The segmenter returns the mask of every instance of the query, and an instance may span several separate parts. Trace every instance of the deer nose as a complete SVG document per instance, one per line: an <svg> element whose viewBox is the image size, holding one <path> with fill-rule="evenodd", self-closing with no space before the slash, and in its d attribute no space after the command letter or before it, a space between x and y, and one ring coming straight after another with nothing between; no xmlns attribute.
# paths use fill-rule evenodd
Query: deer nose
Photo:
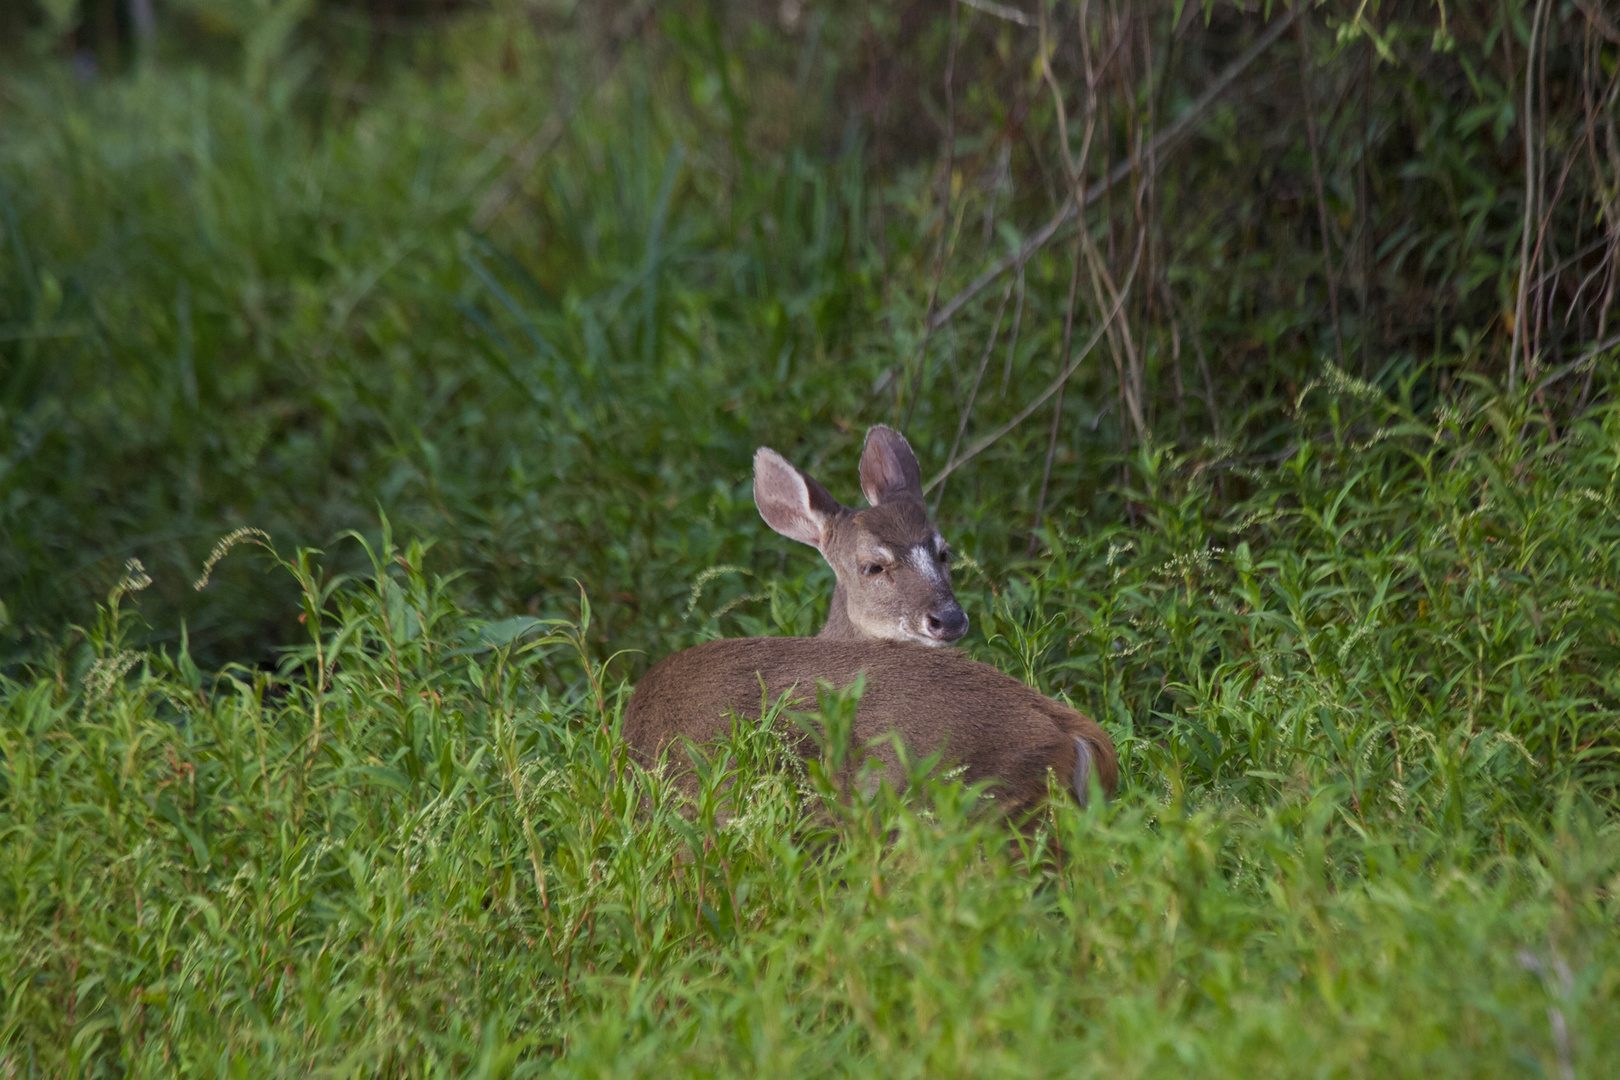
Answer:
<svg viewBox="0 0 1620 1080"><path fill-rule="evenodd" d="M964 635L968 626L968 618L959 605L954 604L936 614L930 614L926 620L926 628L929 636L944 642L954 642Z"/></svg>

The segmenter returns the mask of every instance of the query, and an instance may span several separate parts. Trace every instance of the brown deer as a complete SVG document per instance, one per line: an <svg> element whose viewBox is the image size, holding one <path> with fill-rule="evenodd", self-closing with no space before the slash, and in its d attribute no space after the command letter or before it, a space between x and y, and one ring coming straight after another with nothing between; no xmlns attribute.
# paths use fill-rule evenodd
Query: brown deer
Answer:
<svg viewBox="0 0 1620 1080"><path fill-rule="evenodd" d="M850 735L857 748L869 746L897 788L906 778L893 744L879 741L892 731L913 755L940 754L961 767L964 782L989 781L999 809L1013 817L1025 813L1047 791L1047 770L1055 770L1085 806L1094 777L1102 792L1113 792L1119 768L1112 740L1097 723L999 671L941 646L959 640L968 624L949 584L949 549L925 512L917 460L902 436L881 424L869 430L860 465L861 487L872 507L857 511L840 505L825 488L770 449L755 454L755 497L761 514L772 529L821 550L837 579L827 623L816 638L752 638L715 640L667 657L643 675L626 709L622 733L642 766L653 767L682 738L704 744L726 734L732 714L757 722L772 703L814 704L818 680L843 688L864 674L865 686ZM783 743L803 757L817 752L810 736L789 730ZM677 784L688 797L695 792L696 774L678 765Z"/></svg>

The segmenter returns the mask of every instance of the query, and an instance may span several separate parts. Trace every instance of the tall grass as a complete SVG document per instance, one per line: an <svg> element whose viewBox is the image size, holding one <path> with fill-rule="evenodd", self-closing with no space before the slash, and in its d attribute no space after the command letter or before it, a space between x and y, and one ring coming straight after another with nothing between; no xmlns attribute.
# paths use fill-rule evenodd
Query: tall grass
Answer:
<svg viewBox="0 0 1620 1080"><path fill-rule="evenodd" d="M717 480L727 482L726 527L745 521L738 482L764 417L857 408L862 367L828 367L852 292L846 206L861 199L858 147L829 168L803 162L738 188L698 151L706 136L657 103L672 75L612 84L544 166L545 196L533 225L498 240L467 229L467 216L513 165L506 152L566 102L529 102L515 87L400 90L401 108L369 108L318 137L288 104L201 73L79 88L63 81L20 83L11 167L37 182L10 189L23 227L7 234L27 257L7 263L7 301L12 336L5 419L15 446L0 561L15 626L52 633L44 618L88 607L136 553L150 566L163 601L216 661L286 640L293 632L249 576L231 581L249 603L216 604L186 587L217 534L246 525L313 544L375 521L375 505L445 540L442 566L467 565L484 600L521 612L575 576L599 587L606 624L672 628L674 618L641 619L684 591L675 566L740 559L751 545L703 538ZM729 217L704 211L728 184ZM466 124L470 142L447 138L441 127ZM532 260L513 247L545 236ZM64 103L78 123L50 120Z"/></svg>
<svg viewBox="0 0 1620 1080"><path fill-rule="evenodd" d="M783 771L768 742L741 730L715 760L695 819L678 814L665 781L631 767L616 733L623 683L578 646L591 627L461 615L416 547L374 550L366 579L329 581L310 558L254 556L305 612L308 636L276 672L229 669L205 678L185 653L129 650L132 593L104 604L81 660L2 687L5 1063L20 1074L165 1072L617 1075L894 1074L1330 1075L1604 1071L1617 1061L1614 908L1620 850L1605 799L1572 763L1525 756L1516 739L1396 713L1376 692L1408 681L1364 663L1317 676L1304 663L1323 632L1289 621L1284 598L1263 599L1268 568L1241 562L1261 663L1301 662L1296 679L1214 663L1186 720L1128 740L1134 782L1114 804L1084 813L1059 797L1037 835L1021 842L971 811L973 794L939 780L847 805L832 786ZM1096 600L1173 620L1184 599L1143 605L1142 585L1123 569L1094 585ZM1435 640L1471 624L1461 606L1424 624ZM1511 621L1521 605L1500 588L1488 610ZM741 800L726 827L712 817L720 799ZM1151 549L1155 529L1115 537ZM1539 707L1562 721L1570 709L1555 698ZM1174 667L1169 644L1141 650ZM1530 661L1559 671L1557 648Z"/></svg>

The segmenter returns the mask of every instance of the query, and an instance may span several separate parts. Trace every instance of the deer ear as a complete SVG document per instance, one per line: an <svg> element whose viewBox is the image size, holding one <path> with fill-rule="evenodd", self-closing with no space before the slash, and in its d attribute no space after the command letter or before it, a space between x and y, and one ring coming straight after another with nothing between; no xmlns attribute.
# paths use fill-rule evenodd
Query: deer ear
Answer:
<svg viewBox="0 0 1620 1080"><path fill-rule="evenodd" d="M917 459L906 440L900 433L885 425L877 424L868 430L859 468L861 488L869 503L874 506L900 498L922 499L921 474Z"/></svg>
<svg viewBox="0 0 1620 1080"><path fill-rule="evenodd" d="M769 448L761 447L756 452L754 463L754 493L757 507L764 521L779 534L820 549L832 520L842 508L824 487Z"/></svg>

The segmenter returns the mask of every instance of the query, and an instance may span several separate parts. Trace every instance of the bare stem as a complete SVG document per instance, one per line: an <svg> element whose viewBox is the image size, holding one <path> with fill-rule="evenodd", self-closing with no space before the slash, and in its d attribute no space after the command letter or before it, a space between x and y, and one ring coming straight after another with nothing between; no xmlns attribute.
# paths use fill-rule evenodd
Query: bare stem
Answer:
<svg viewBox="0 0 1620 1080"><path fill-rule="evenodd" d="M1053 382L1039 395L1027 404L1010 420L995 431L981 438L932 478L924 489L925 493L932 490L958 468L992 445L1022 423L1056 393L1091 352L1123 308L1125 298L1129 295L1140 260L1145 236L1139 232L1138 242L1129 273L1122 287L1119 299L1094 331L1092 335Z"/></svg>
<svg viewBox="0 0 1620 1080"><path fill-rule="evenodd" d="M1039 491L1034 522L1031 532L1031 545L1035 543L1034 536L1039 530L1043 517L1052 469L1059 437L1065 392L1065 386L1060 386L1057 394ZM1081 257L1078 242L1072 254L1072 267L1064 326L1061 356L1067 361L1071 345L1076 303L1080 274Z"/></svg>
<svg viewBox="0 0 1620 1080"><path fill-rule="evenodd" d="M1000 389L1000 396L1005 397L1008 389L1020 333L1025 300L1025 283L1024 268L1020 265L1016 277L1017 302L1015 306L1013 323L1009 338Z"/></svg>
<svg viewBox="0 0 1620 1080"><path fill-rule="evenodd" d="M1331 238L1322 175L1315 113L1310 91L1308 42L1306 34L1307 20L1301 18L1295 25L1299 46L1302 96L1305 115L1322 244L1322 252L1334 338L1337 365L1343 370L1345 362L1340 314L1338 307L1338 284L1331 254Z"/></svg>
<svg viewBox="0 0 1620 1080"><path fill-rule="evenodd" d="M1010 279L1000 300L993 323L991 332L986 342L970 392L960 413L958 426L947 459L951 460L957 452L971 416L973 407L989 362L998 338L999 332L1015 282ZM943 499L944 489L943 484L936 499L934 512L937 516L939 506Z"/></svg>
<svg viewBox="0 0 1620 1080"><path fill-rule="evenodd" d="M1537 203L1537 188L1534 111L1534 65L1538 35L1541 30L1548 0L1537 0L1526 57L1524 105L1522 119L1525 161L1524 210L1520 241L1520 258L1513 331L1508 360L1508 392L1516 390L1518 364L1525 335L1526 312L1532 242L1531 237Z"/></svg>
<svg viewBox="0 0 1620 1080"><path fill-rule="evenodd" d="M955 168L954 97L954 73L959 31L959 7L956 0L952 0L950 11L949 38L944 83L946 106L945 161L940 219L940 234L924 320L922 339L917 350L916 371L913 377L903 377L898 385L908 395L901 430L908 428L920 393L927 362L927 352L934 326L933 317L952 233L951 216L953 177Z"/></svg>
<svg viewBox="0 0 1620 1080"><path fill-rule="evenodd" d="M1078 207L1073 199L1066 200L1059 212L1037 231L1015 252L1008 255L986 270L934 311L929 324L936 328L945 324L963 307L1009 269L1020 268L1075 218L1078 212L1101 198L1111 187L1127 178L1133 169L1133 163L1126 160L1085 191L1083 200ZM1186 137L1209 110L1253 62L1261 55L1292 25L1304 8L1300 7L1290 11L1269 25L1258 41L1231 63L1182 114L1155 135L1149 144L1146 156L1154 168L1162 167L1170 149Z"/></svg>

